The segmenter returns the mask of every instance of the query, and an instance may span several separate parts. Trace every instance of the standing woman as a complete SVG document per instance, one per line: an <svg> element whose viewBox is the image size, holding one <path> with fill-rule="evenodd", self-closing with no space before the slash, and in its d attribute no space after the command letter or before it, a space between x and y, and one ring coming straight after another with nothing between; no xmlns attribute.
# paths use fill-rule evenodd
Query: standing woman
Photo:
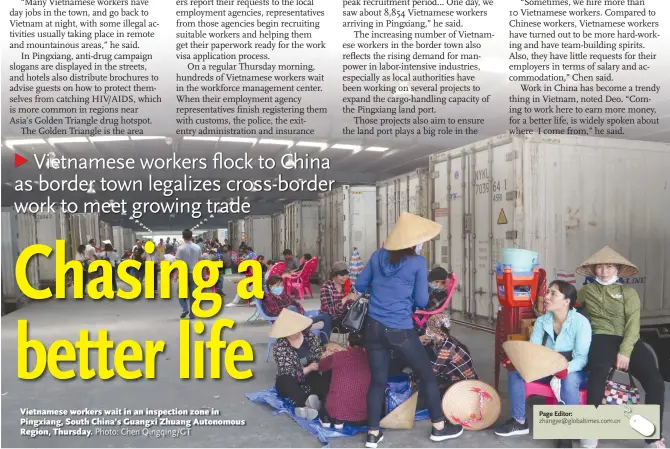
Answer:
<svg viewBox="0 0 670 449"><path fill-rule="evenodd" d="M117 266L120 259L118 255L114 250L113 246L109 240L106 240L102 242L105 246L103 251L97 254L97 258L100 259L107 260L110 264L112 268L112 287L115 293L118 292L118 288L116 279L117 273Z"/></svg>
<svg viewBox="0 0 670 449"><path fill-rule="evenodd" d="M436 378L430 359L413 327L412 313L417 308L425 308L428 303L428 272L426 259L419 254L423 243L432 239L439 234L442 228L438 223L404 212L398 219L394 228L386 240L385 247L374 252L355 284L355 290L361 292L370 291L370 300L368 314L364 327L364 341L372 376L367 398L368 422L368 434L366 447L375 448L384 436L379 426L387 382L391 350L398 354L421 380L423 393L433 425L430 440L441 441L461 436L463 427L445 422Z"/></svg>
<svg viewBox="0 0 670 449"><path fill-rule="evenodd" d="M665 388L664 381L652 353L640 338L640 316L641 302L636 290L619 282L620 277L634 276L638 271L637 267L609 247L605 247L593 255L576 270L577 274L588 277L594 277L595 281L581 289L578 294L578 302L590 319L593 335L588 358L589 370L587 393L587 405L598 405L602 403L609 374L613 368L629 373L640 381L645 392L645 404L656 404L660 406L661 424L663 416ZM661 427L658 440L646 440L647 447L665 448ZM597 447L597 440L582 440L582 447Z"/></svg>

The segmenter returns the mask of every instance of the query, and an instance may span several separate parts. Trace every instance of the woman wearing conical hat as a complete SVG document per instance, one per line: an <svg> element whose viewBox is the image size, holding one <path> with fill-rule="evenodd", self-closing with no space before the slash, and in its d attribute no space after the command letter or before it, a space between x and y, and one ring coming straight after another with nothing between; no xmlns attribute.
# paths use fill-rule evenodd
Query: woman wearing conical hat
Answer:
<svg viewBox="0 0 670 449"><path fill-rule="evenodd" d="M460 436L464 428L446 422L443 412L436 378L429 357L413 328L412 312L416 308L426 308L429 298L427 261L419 254L423 244L437 236L443 228L438 223L409 213L402 213L387 239L383 249L376 250L354 284L357 292L370 292L369 310L363 332L372 378L367 397L368 417L368 434L366 447L375 448L384 437L379 427L387 381L391 351L398 354L420 377L433 426L430 440L441 441Z"/></svg>
<svg viewBox="0 0 670 449"><path fill-rule="evenodd" d="M661 423L663 418L665 387L662 376L657 368L654 356L640 339L640 316L641 302L636 290L619 282L620 277L634 276L638 271L635 265L609 247L605 247L589 258L577 268L576 273L588 277L593 277L594 281L580 290L578 296L579 303L590 319L593 333L589 354L589 370L587 404L598 405L602 403L609 374L612 368L628 372L640 381L645 392L645 403L650 404L659 404L661 412ZM665 447L664 440L645 440L649 447ZM582 440L582 447L597 447L597 440Z"/></svg>
<svg viewBox="0 0 670 449"><path fill-rule="evenodd" d="M318 368L322 353L322 347L320 339L310 331L313 319L287 309L283 309L274 323L270 332L269 336L277 339L274 345L273 354L278 370L275 387L278 395L292 401L296 407L295 412L298 417L310 420L317 419L322 402L329 390L329 378L320 374Z"/></svg>

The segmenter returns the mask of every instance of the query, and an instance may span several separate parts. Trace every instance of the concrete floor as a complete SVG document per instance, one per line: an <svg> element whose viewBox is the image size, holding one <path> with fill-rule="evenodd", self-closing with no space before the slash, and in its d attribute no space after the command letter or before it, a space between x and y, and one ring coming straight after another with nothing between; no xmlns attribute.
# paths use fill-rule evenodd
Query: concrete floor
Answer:
<svg viewBox="0 0 670 449"><path fill-rule="evenodd" d="M220 380L184 381L179 378L179 357L178 332L180 308L175 300L141 300L129 302L117 299L113 301L74 300L33 303L2 318L2 447L320 447L319 441L301 428L286 415L273 416L271 407L252 403L245 398L245 393L258 391L272 386L276 370L273 360L264 362L269 326L261 321L250 325L246 321L254 309L245 307L225 308L222 315L236 321L235 329L224 332L224 339L244 339L254 346L255 362L246 365L252 368L254 377L246 381L236 381L226 375ZM123 381L118 379L83 381L58 381L47 375L36 381L17 380L17 323L19 319L29 319L29 338L40 340L47 344L59 339L76 340L80 329L89 329L91 339L96 338L98 329L107 329L112 340L165 340L166 352L158 356L157 369L158 375L156 380ZM194 427L190 436L159 438L140 436L94 436L90 437L58 436L31 438L20 435L21 408L52 409L88 408L95 409L113 409L118 407L131 409L210 408L220 410L222 419L246 420L246 427ZM447 447L553 447L554 441L533 440L530 436L499 438L490 431L467 432L458 440L435 444L428 440L430 422L418 422L412 431L387 431L382 447L426 447L436 445ZM468 345L473 354L478 372L484 381L493 383L493 334L455 326L454 334ZM331 447L364 447L364 435L331 440ZM644 447L643 441L602 441L601 447ZM509 416L506 391L506 380L503 373L501 385L503 400L503 420ZM227 302L234 297L235 284L227 280L225 288ZM318 309L318 299L307 299L304 305L306 309ZM670 424L670 414L666 413L664 424L666 429ZM670 402L669 388L666 392L666 409ZM91 366L97 366L97 358L91 357Z"/></svg>

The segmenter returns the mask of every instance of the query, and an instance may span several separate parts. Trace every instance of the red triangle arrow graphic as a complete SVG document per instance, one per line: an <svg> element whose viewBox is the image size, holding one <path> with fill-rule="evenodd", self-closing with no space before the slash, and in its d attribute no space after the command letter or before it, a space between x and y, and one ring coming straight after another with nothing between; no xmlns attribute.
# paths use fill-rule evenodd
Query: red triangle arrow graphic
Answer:
<svg viewBox="0 0 670 449"><path fill-rule="evenodd" d="M15 153L14 164L15 164L15 168L17 168L27 162L28 162L28 160L17 153Z"/></svg>

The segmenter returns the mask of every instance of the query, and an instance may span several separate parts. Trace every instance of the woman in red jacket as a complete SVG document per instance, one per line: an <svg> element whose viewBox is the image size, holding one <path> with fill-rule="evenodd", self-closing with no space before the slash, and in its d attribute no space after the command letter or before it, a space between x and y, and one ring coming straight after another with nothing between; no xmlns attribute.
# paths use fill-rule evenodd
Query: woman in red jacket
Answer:
<svg viewBox="0 0 670 449"><path fill-rule="evenodd" d="M321 424L324 428L330 428L331 424L338 430L343 428L345 422L357 426L365 426L367 422L367 394L371 377L367 357L360 334L352 332L348 336L349 346L346 351L337 352L321 360L319 364L319 371L323 372L332 371L331 381L325 403L322 402L319 417Z"/></svg>

